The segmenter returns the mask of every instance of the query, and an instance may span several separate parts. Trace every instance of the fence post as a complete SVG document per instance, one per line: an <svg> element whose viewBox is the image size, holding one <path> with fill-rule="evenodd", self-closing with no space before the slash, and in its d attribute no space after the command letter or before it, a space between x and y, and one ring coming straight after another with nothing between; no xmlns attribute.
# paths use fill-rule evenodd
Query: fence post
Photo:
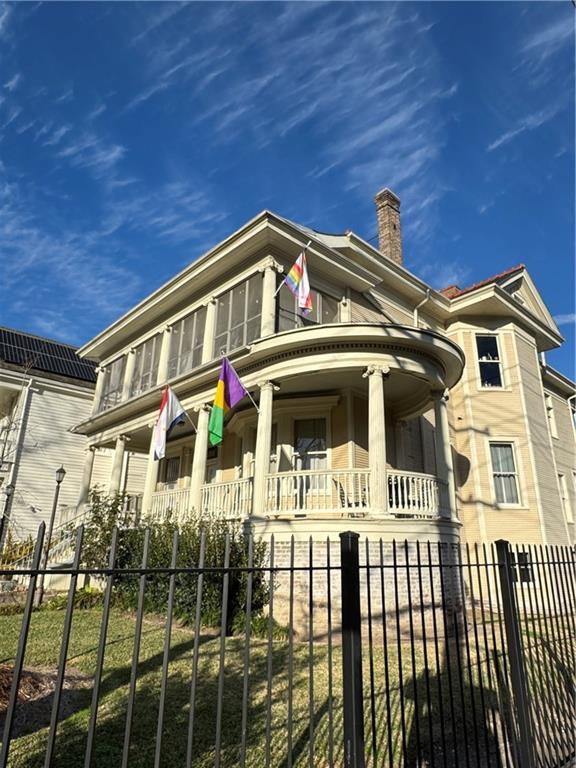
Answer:
<svg viewBox="0 0 576 768"><path fill-rule="evenodd" d="M507 645L510 665L510 671L513 699L515 703L516 715L519 732L519 742L517 748L519 763L518 768L535 768L534 743L527 680L514 582L514 564L512 560L510 546L508 541L500 539L496 543L499 575Z"/></svg>
<svg viewBox="0 0 576 768"><path fill-rule="evenodd" d="M344 768L365 768L362 666L360 593L359 566L359 534L352 532L342 532L340 536L341 564L342 628L343 703L344 731Z"/></svg>

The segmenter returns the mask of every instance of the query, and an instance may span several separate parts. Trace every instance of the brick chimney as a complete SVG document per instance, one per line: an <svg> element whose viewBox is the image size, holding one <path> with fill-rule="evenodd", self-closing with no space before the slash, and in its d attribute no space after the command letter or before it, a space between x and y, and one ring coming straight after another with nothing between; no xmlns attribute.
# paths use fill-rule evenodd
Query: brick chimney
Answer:
<svg viewBox="0 0 576 768"><path fill-rule="evenodd" d="M379 249L385 256L399 264L403 264L403 259L400 220L400 200L389 188L385 188L376 194L375 201L377 213L377 218L379 242Z"/></svg>

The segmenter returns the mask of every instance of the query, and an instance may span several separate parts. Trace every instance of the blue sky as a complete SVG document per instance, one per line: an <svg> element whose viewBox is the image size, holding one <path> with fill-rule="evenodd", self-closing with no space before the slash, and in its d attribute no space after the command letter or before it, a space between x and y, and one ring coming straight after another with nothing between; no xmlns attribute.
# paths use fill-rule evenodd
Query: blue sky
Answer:
<svg viewBox="0 0 576 768"><path fill-rule="evenodd" d="M537 3L172 3L0 3L0 200L1 324L81 344L149 292L265 207L319 230L341 232L350 228L367 239L375 238L374 193L387 185L402 197L405 265L438 288L454 282L466 285L521 262L526 264L568 342L548 360L570 376L574 371L574 6L567 1Z"/></svg>

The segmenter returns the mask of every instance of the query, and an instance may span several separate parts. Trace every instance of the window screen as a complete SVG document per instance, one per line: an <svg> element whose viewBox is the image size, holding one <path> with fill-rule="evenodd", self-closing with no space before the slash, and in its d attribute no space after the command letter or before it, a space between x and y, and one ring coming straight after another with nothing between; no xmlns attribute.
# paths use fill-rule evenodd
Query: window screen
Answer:
<svg viewBox="0 0 576 768"><path fill-rule="evenodd" d="M214 357L250 343L260 336L262 293L262 278L259 274L238 285L218 298L217 307L216 332L214 346Z"/></svg>
<svg viewBox="0 0 576 768"><path fill-rule="evenodd" d="M298 307L297 299L284 285L278 294L277 313L277 327L279 332L295 328L319 324L335 323L339 322L339 300L311 289L312 311L305 316Z"/></svg>
<svg viewBox="0 0 576 768"><path fill-rule="evenodd" d="M519 503L517 476L514 457L513 447L511 443L491 443L490 447L493 477L497 503L502 504L514 504Z"/></svg>
<svg viewBox="0 0 576 768"><path fill-rule="evenodd" d="M101 375L105 377L100 401L98 405L98 410L101 411L113 407L121 401L123 388L126 361L126 357L124 356L112 362Z"/></svg>
<svg viewBox="0 0 576 768"><path fill-rule="evenodd" d="M206 308L202 307L178 322L172 327L170 342L170 355L168 365L168 379L192 370L201 364L202 360L203 343L206 315Z"/></svg>

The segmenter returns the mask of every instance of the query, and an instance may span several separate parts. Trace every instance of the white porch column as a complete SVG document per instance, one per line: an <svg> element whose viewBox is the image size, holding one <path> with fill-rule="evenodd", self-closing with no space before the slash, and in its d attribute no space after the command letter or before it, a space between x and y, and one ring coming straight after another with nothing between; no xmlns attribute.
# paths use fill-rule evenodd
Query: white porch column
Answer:
<svg viewBox="0 0 576 768"><path fill-rule="evenodd" d="M89 495L96 449L96 446L89 446L86 450L82 477L77 505L77 512L80 512L82 507L89 501Z"/></svg>
<svg viewBox="0 0 576 768"><path fill-rule="evenodd" d="M135 363L136 357L135 352L135 348L131 348L127 354L126 359L126 363L123 384L122 397L122 401L129 399L131 386L134 373Z"/></svg>
<svg viewBox="0 0 576 768"><path fill-rule="evenodd" d="M158 477L159 466L160 462L154 458L154 447L152 442L153 426L151 426L151 432L150 447L148 455L142 501L142 507L141 511L144 517L151 511L152 496L156 489Z"/></svg>
<svg viewBox="0 0 576 768"><path fill-rule="evenodd" d="M457 520L455 480L450 439L447 405L448 397L448 392L436 391L434 395L435 429L435 447L438 477L442 484L440 488L440 503L442 516L453 520Z"/></svg>
<svg viewBox="0 0 576 768"><path fill-rule="evenodd" d="M126 435L120 435L116 441L114 452L111 472L109 486L109 494L111 495L119 492L122 478L122 473L124 458L125 446L128 439Z"/></svg>
<svg viewBox="0 0 576 768"><path fill-rule="evenodd" d="M97 413L99 410L101 398L107 372L106 368L100 366L96 368L97 377L94 395L93 408L93 413Z"/></svg>
<svg viewBox="0 0 576 768"><path fill-rule="evenodd" d="M276 309L276 299L275 295L276 287L276 274L280 267L271 257L262 270L263 274L262 295L261 328L261 337L272 335L275 331Z"/></svg>
<svg viewBox="0 0 576 768"><path fill-rule="evenodd" d="M201 363L204 364L209 362L215 357L214 352L214 342L216 322L216 300L213 296L206 305L206 313L204 334L203 339L202 356Z"/></svg>
<svg viewBox="0 0 576 768"><path fill-rule="evenodd" d="M162 337L161 347L158 366L157 376L156 385L164 384L168 378L168 366L170 351L171 333L172 327L168 324L164 329Z"/></svg>
<svg viewBox="0 0 576 768"><path fill-rule="evenodd" d="M206 472L208 441L208 429L211 407L206 405L198 409L198 419L193 458L191 475L190 492L190 509L199 515L202 511L201 506L202 486L205 482Z"/></svg>
<svg viewBox="0 0 576 768"><path fill-rule="evenodd" d="M375 513L385 513L387 509L386 434L384 392L384 377L389 375L389 366L372 365L367 368L364 376L368 378L369 388L368 427L368 441L370 476L370 506Z"/></svg>
<svg viewBox="0 0 576 768"><path fill-rule="evenodd" d="M255 453L253 487L253 515L259 517L264 515L265 508L267 475L270 470L270 455L272 431L273 407L273 392L277 388L272 381L266 381L259 384L260 389L259 410L257 428Z"/></svg>

